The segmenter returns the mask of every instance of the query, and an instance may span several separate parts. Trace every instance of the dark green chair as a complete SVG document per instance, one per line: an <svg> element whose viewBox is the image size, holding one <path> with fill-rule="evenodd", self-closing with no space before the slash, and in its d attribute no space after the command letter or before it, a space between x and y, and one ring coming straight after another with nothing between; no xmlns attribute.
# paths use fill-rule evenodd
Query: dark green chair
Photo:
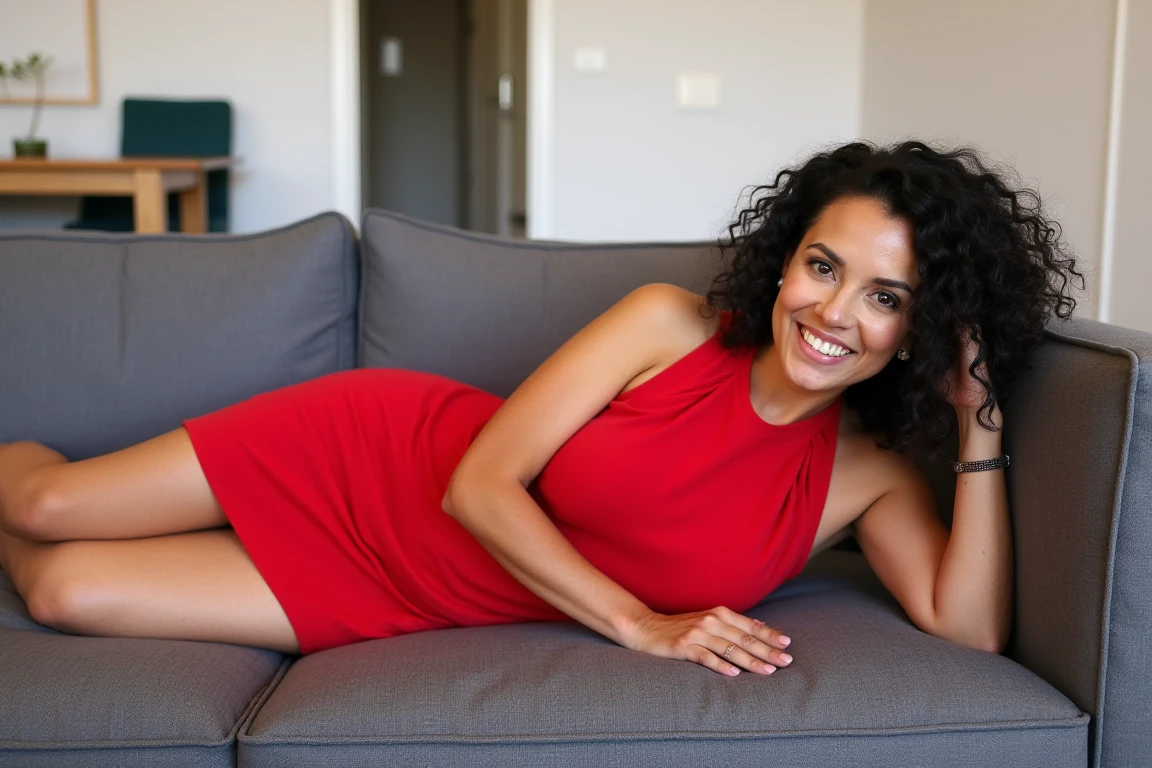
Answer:
<svg viewBox="0 0 1152 768"><path fill-rule="evenodd" d="M154 157L175 156L198 157L226 156L231 154L232 112L230 103L222 100L197 101L125 98L122 105L121 157ZM76 229L129 232L134 230L133 200L129 197L87 196L81 200L80 219L64 225L66 229ZM222 169L207 172L207 232L229 232L229 170ZM169 231L180 230L178 197L171 193L168 197Z"/></svg>

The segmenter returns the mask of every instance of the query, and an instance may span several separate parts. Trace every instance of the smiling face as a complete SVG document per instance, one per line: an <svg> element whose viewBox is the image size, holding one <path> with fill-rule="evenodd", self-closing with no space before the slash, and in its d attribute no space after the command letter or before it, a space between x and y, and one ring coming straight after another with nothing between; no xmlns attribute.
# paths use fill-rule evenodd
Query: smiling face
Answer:
<svg viewBox="0 0 1152 768"><path fill-rule="evenodd" d="M870 198L852 197L834 201L816 219L784 267L784 281L773 309L774 347L785 375L792 384L807 391L839 391L876 374L890 362L908 335L908 310L918 279L912 227L906 220L889 216L882 204Z"/></svg>

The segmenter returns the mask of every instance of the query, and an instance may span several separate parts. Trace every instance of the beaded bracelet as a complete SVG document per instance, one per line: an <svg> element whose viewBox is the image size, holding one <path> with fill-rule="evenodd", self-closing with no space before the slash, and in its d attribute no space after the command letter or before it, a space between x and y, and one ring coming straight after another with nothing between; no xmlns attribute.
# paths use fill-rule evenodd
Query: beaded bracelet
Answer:
<svg viewBox="0 0 1152 768"><path fill-rule="evenodd" d="M1006 454L999 458L968 462L954 462L953 468L956 473L965 472L982 471L1005 468L1009 466L1010 457Z"/></svg>

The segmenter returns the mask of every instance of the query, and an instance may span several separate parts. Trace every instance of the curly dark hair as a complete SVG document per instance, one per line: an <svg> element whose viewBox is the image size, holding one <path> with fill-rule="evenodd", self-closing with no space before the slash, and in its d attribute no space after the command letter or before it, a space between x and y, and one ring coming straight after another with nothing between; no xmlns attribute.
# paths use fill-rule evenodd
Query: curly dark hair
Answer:
<svg viewBox="0 0 1152 768"><path fill-rule="evenodd" d="M990 420L994 407L1009 398L1016 378L1053 314L1066 319L1076 307L1067 287L1074 276L1085 282L1061 236L1060 226L1045 215L1036 191L1010 188L1003 179L1014 177L1009 171L995 170L970 146L941 152L919 141L907 141L887 148L859 141L819 153L798 168L780 171L771 184L754 187L748 204L718 243L724 270L714 280L706 296L709 306L737 311L732 327L721 336L726 347L750 344L760 346L772 342L772 312L784 263L828 204L845 197L867 197L882 203L889 213L911 223L920 279L910 306L909 362L891 362L879 374L850 386L843 395L847 405L860 414L864 430L875 436L878 447L906 451L916 443L933 459L953 428L955 413L938 387L957 360L962 331L973 333L979 351L970 371L986 392L977 416L983 427L995 429ZM976 367L985 362L990 381L976 375Z"/></svg>

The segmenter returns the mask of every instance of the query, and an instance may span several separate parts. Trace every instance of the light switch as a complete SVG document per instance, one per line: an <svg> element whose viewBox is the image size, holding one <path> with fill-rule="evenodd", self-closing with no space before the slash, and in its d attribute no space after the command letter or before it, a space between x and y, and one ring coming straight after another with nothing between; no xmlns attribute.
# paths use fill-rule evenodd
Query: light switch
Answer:
<svg viewBox="0 0 1152 768"><path fill-rule="evenodd" d="M396 37L384 37L381 42L381 73L385 76L395 77L401 75L403 67L402 62L402 44L400 39Z"/></svg>
<svg viewBox="0 0 1152 768"><path fill-rule="evenodd" d="M720 81L718 75L710 73L681 73L678 77L678 87L677 104L683 108L714 108L720 105Z"/></svg>
<svg viewBox="0 0 1152 768"><path fill-rule="evenodd" d="M577 71L588 72L602 72L606 67L606 53L603 49L597 48L579 48L575 50L574 61L574 66Z"/></svg>

